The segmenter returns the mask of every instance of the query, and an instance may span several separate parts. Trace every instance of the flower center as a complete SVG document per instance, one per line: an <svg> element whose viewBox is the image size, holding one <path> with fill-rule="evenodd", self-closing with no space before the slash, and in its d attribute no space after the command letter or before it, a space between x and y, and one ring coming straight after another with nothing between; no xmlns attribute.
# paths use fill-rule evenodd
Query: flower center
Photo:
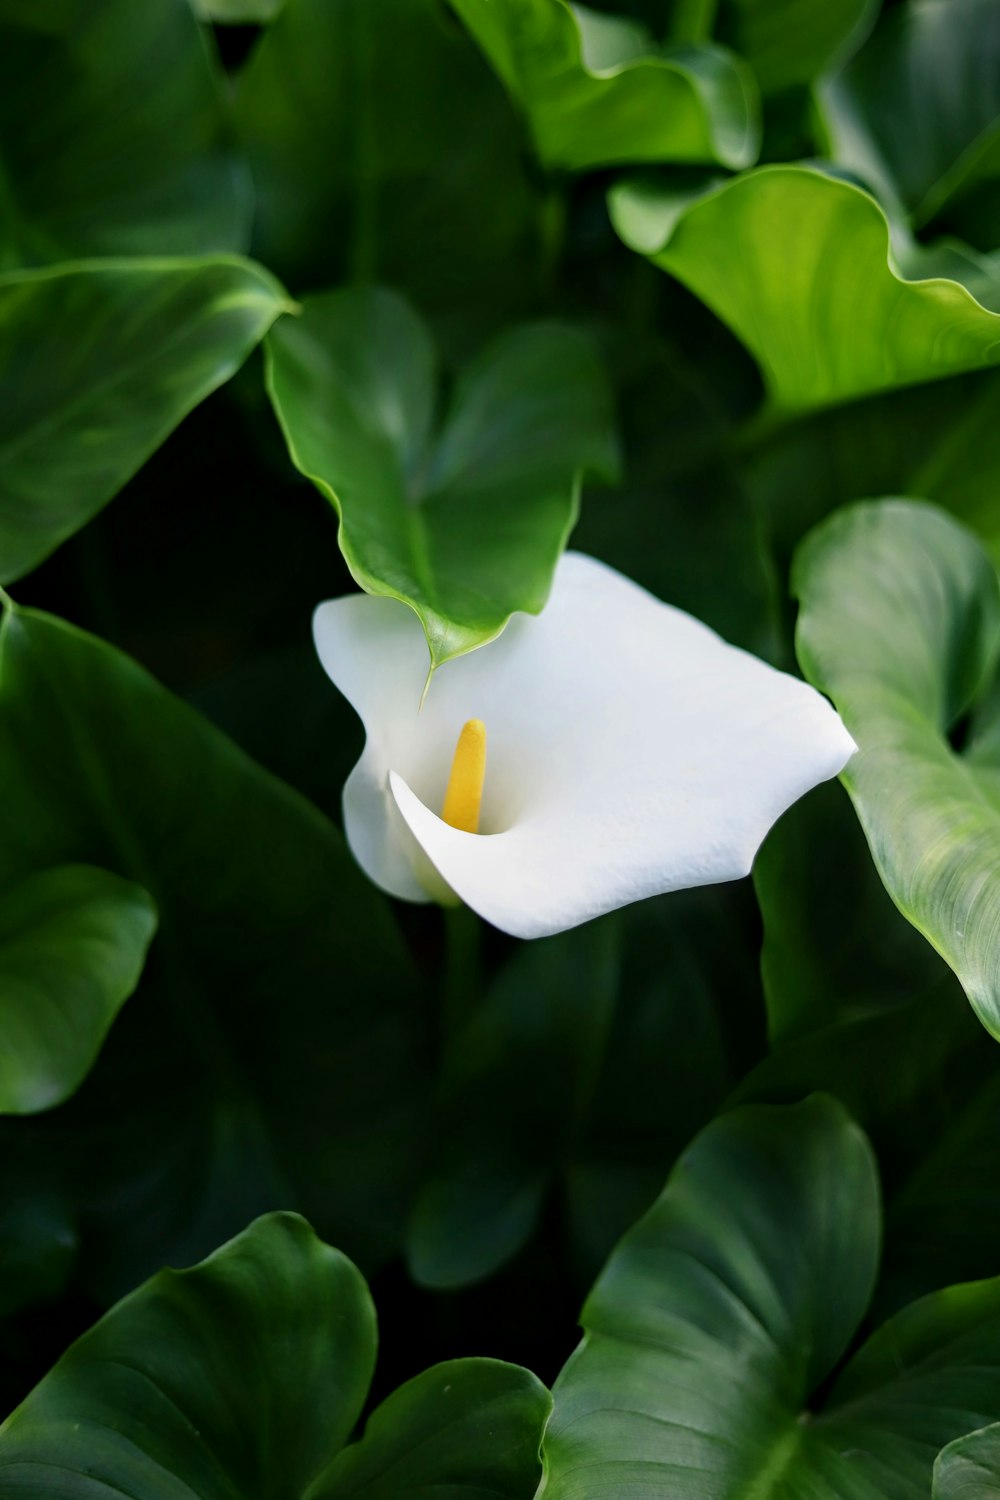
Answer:
<svg viewBox="0 0 1000 1500"><path fill-rule="evenodd" d="M470 833L478 833L486 765L486 729L481 719L470 719L462 728L456 747L442 809L442 819L452 827Z"/></svg>

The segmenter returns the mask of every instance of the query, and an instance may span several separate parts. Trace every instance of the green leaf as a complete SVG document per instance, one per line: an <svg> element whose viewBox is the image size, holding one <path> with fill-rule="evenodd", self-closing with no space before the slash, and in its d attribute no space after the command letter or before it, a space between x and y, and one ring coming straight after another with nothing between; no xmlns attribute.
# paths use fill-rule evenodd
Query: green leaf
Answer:
<svg viewBox="0 0 1000 1500"><path fill-rule="evenodd" d="M501 87L474 45L436 0L346 0L289 0L264 33L237 81L237 115L258 191L253 252L292 286L314 289L347 280L390 283L445 319L459 346L531 304L538 285L537 191L529 184L516 120Z"/></svg>
<svg viewBox="0 0 1000 1500"><path fill-rule="evenodd" d="M125 0L35 0L27 7L14 0L0 0L0 268L95 256L120 255L198 255L247 249L253 196L248 172L234 149L220 73L188 5L177 0L146 0L138 7Z"/></svg>
<svg viewBox="0 0 1000 1500"><path fill-rule="evenodd" d="M141 887L104 871L83 866L64 866L31 876L0 899L0 1096L0 1113L28 1113L52 1107L68 1097L85 1077L117 1013L136 986L157 921L152 900Z"/></svg>
<svg viewBox="0 0 1000 1500"><path fill-rule="evenodd" d="M944 1448L937 1458L934 1470L932 1500L991 1500L1000 1490L1000 1424L993 1424L952 1442Z"/></svg>
<svg viewBox="0 0 1000 1500"><path fill-rule="evenodd" d="M137 1500L259 1494L302 1496L350 1436L366 1396L375 1360L375 1312L364 1280L348 1259L319 1241L304 1221L289 1213L265 1217L189 1271L164 1270L114 1308L70 1349L0 1429L0 1483L6 1496L81 1495L88 1500L127 1494Z"/></svg>
<svg viewBox="0 0 1000 1500"><path fill-rule="evenodd" d="M750 63L765 94L775 94L784 89L811 83L819 74L837 66L838 60L849 55L866 35L878 12L878 0L723 0L720 33Z"/></svg>
<svg viewBox="0 0 1000 1500"><path fill-rule="evenodd" d="M869 41L838 76L824 85L821 96L835 159L868 182L889 206L901 208L918 228L937 217L950 201L968 194L977 185L1000 176L1000 13L990 0L906 0L887 14Z"/></svg>
<svg viewBox="0 0 1000 1500"><path fill-rule="evenodd" d="M735 169L754 161L760 144L759 108L753 76L737 57L717 45L683 46L661 53L642 25L560 0L449 0L526 116L537 155L546 167L579 170L625 162L719 163Z"/></svg>
<svg viewBox="0 0 1000 1500"><path fill-rule="evenodd" d="M997 861L1000 850L1000 782L997 763L987 749L980 758L974 741L965 755L954 752L946 736L995 673L1000 655L1000 588L995 571L970 534L934 507L903 501L886 501L844 508L809 535L796 557L792 588L801 602L797 639L797 655L808 678L831 697L861 748L843 774L879 871L896 905L953 967L986 1029L1000 1037L1000 884Z"/></svg>
<svg viewBox="0 0 1000 1500"><path fill-rule="evenodd" d="M525 1370L488 1360L460 1360L438 1366L406 1384L375 1411L359 1444L345 1448L365 1401L375 1361L375 1310L362 1276L347 1258L320 1242L299 1216L281 1212L261 1219L191 1270L164 1270L119 1304L70 1348L0 1430L0 1478L5 1496L41 1500L56 1493L105 1500L127 1494L134 1500L281 1494L291 1500L340 1500L351 1495L376 1500L428 1494L444 1488L458 1500L529 1500L537 1484L539 1435L552 1402L541 1384Z"/></svg>
<svg viewBox="0 0 1000 1500"><path fill-rule="evenodd" d="M580 475L587 469L613 478L616 458L609 393L595 352L585 335L568 326L542 323L513 329L489 347L461 374L441 430L433 430L439 372L431 337L415 312L396 294L381 290L343 290L306 299L301 317L283 319L266 343L268 387L294 462L333 501L341 520L340 546L354 577L368 591L401 599L415 609L426 631L433 668L496 637L516 609L536 613L543 607L556 564L577 516Z"/></svg>
<svg viewBox="0 0 1000 1500"><path fill-rule="evenodd" d="M891 265L887 218L873 198L848 182L799 166L765 166L708 192L679 214L675 194L649 184L623 183L612 192L610 204L614 225L624 241L680 280L715 312L748 347L760 366L773 415L795 413L1000 362L1000 316L982 307L961 283L943 280L906 281Z"/></svg>
<svg viewBox="0 0 1000 1500"><path fill-rule="evenodd" d="M601 1493L680 1500L743 1500L751 1494L775 1500L926 1500L935 1452L942 1444L987 1422L1000 1396L1000 1281L955 1287L914 1304L873 1335L846 1367L826 1401L818 1395L860 1325L871 1293L879 1254L879 1191L874 1159L864 1136L833 1101L817 1096L795 1107L749 1107L715 1121L692 1143L654 1207L622 1240L583 1308L586 1337L556 1383L554 1412L544 1440L544 1500L572 1500Z"/></svg>
<svg viewBox="0 0 1000 1500"><path fill-rule="evenodd" d="M88 1286L102 1299L118 1294L165 1261L188 1264L259 1212L280 1206L306 1210L321 1230L370 1264L397 1247L422 1138L427 1038L421 986L384 903L356 869L339 835L315 809L258 767L128 658L49 616L19 609L6 612L0 663L0 781L5 797L4 836L0 844L0 892L55 864L86 861L136 881L153 895L161 927L138 990L118 1018L94 1067L73 1099L55 1110L0 1125L0 1197L18 1190L50 1191L81 1215Z"/></svg>
<svg viewBox="0 0 1000 1500"><path fill-rule="evenodd" d="M447 1493L451 1500L532 1500L539 1479L539 1447L542 1428L551 1408L551 1397L535 1376L519 1367L488 1359L474 1358L444 1362L412 1379L390 1396L369 1418L361 1441L346 1449L317 1488L310 1492L310 1500L401 1500Z"/></svg>
<svg viewBox="0 0 1000 1500"><path fill-rule="evenodd" d="M233 374L288 302L279 286L262 267L232 257L209 260L97 262L0 277L0 363L8 393L0 411L0 582L9 582L31 569L92 516L114 495L189 411Z"/></svg>

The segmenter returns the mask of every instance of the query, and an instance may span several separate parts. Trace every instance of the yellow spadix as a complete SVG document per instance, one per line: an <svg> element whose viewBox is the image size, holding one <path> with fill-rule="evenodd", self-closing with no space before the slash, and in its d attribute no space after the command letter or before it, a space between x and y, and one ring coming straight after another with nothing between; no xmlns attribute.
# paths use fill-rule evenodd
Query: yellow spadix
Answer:
<svg viewBox="0 0 1000 1500"><path fill-rule="evenodd" d="M443 821L460 831L478 833L486 764L486 728L480 719L470 719L462 728L455 751L441 814Z"/></svg>

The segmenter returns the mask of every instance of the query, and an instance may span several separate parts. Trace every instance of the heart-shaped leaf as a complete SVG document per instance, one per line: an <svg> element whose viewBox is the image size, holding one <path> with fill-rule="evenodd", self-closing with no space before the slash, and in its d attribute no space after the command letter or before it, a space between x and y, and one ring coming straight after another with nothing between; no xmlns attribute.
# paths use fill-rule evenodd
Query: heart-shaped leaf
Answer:
<svg viewBox="0 0 1000 1500"><path fill-rule="evenodd" d="M258 190L253 253L291 285L311 290L349 279L395 285L446 320L459 347L467 349L471 330L502 325L505 315L530 305L538 286L537 193L528 180L516 119L502 88L470 39L439 0L435 0L288 0L257 44L237 80L237 115Z"/></svg>
<svg viewBox="0 0 1000 1500"><path fill-rule="evenodd" d="M908 214L915 225L922 226L938 215L951 199L967 195L976 187L991 180L995 191L1000 184L1000 14L991 0L907 0L887 13L871 38L838 76L825 83L821 95L835 159L871 185L889 206Z"/></svg>
<svg viewBox="0 0 1000 1500"><path fill-rule="evenodd" d="M300 317L282 319L267 340L268 386L294 462L335 504L341 521L340 545L353 575L366 590L404 600L418 613L427 635L433 668L496 637L516 609L537 613L545 603L554 569L576 518L580 480L584 470L614 477L616 460L609 391L589 339L568 325L542 323L514 329L490 346L461 374L444 425L433 428L438 396L438 361L428 332L416 313L399 297L385 290L343 290L307 299Z"/></svg>
<svg viewBox="0 0 1000 1500"><path fill-rule="evenodd" d="M289 301L267 271L247 261L227 257L209 260L97 262L0 277L0 369L4 371L6 396L0 408L0 582L9 582L31 569L105 504L193 407L231 376Z"/></svg>
<svg viewBox="0 0 1000 1500"><path fill-rule="evenodd" d="M87 1073L115 1016L136 986L157 920L152 900L142 888L105 871L84 866L64 866L43 871L14 887L0 901L0 1113L27 1113L55 1106L71 1094Z"/></svg>
<svg viewBox="0 0 1000 1500"><path fill-rule="evenodd" d="M545 1500L578 1500L600 1493L665 1500L742 1500L751 1494L776 1500L926 1500L935 1452L945 1443L984 1424L1000 1397L1000 1281L957 1287L914 1304L879 1330L847 1365L825 1402L817 1395L855 1334L872 1290L878 1258L879 1192L874 1160L864 1136L834 1102L818 1096L792 1107L750 1106L709 1125L688 1149L653 1209L622 1240L584 1307L585 1339L556 1383L554 1411L543 1447Z"/></svg>
<svg viewBox="0 0 1000 1500"><path fill-rule="evenodd" d="M0 1430L0 1478L5 1496L36 1500L70 1492L101 1500L127 1494L135 1500L280 1494L292 1500L415 1497L444 1486L459 1500L474 1500L487 1493L509 1500L529 1500L537 1481L539 1438L550 1404L548 1393L528 1371L488 1360L459 1360L428 1371L403 1387L373 1413L361 1443L345 1448L368 1392L375 1358L375 1312L364 1280L349 1259L319 1241L302 1218L283 1212L263 1218L191 1270L162 1271L118 1305L72 1346Z"/></svg>
<svg viewBox="0 0 1000 1500"><path fill-rule="evenodd" d="M759 107L753 75L733 53L713 45L689 45L661 52L641 24L559 0L449 0L526 116L537 154L545 166L578 170L624 162L719 163L732 168L747 167L756 157L760 141Z"/></svg>
<svg viewBox="0 0 1000 1500"><path fill-rule="evenodd" d="M50 617L21 609L7 612L0 664L0 778L4 799L4 835L0 843L0 891L52 865L86 860L136 881L152 894L160 915L160 930L136 994L124 1007L82 1089L62 1107L0 1126L0 1193L49 1191L82 1215L88 1284L103 1300L164 1262L189 1263L260 1211L287 1206L306 1209L321 1228L370 1263L397 1246L421 1138L426 1038L419 983L383 902L355 868L338 833L309 804L253 764L219 733L120 653Z"/></svg>
<svg viewBox="0 0 1000 1500"><path fill-rule="evenodd" d="M849 55L867 34L879 9L877 0L789 0L722 0L720 34L749 61L764 93L772 95L791 87L810 83L822 72L837 65L838 60Z"/></svg>
<svg viewBox="0 0 1000 1500"><path fill-rule="evenodd" d="M958 280L907 280L892 266L887 218L874 199L856 186L813 169L785 165L762 167L685 203L672 188L625 182L612 191L610 205L614 224L624 242L685 283L742 339L760 366L773 413L795 413L1000 362L1000 315L981 306Z"/></svg>
<svg viewBox="0 0 1000 1500"><path fill-rule="evenodd" d="M949 745L948 733L995 674L1000 656L1000 588L995 571L971 535L944 513L914 502L886 501L844 508L811 533L796 556L792 586L801 603L797 637L797 655L808 678L833 699L860 748L843 774L880 874L897 906L953 967L986 1029L1000 1037L1000 796L995 745L973 741L963 754Z"/></svg>
<svg viewBox="0 0 1000 1500"><path fill-rule="evenodd" d="M0 215L0 268L106 255L196 255L248 249L253 194L248 171L235 150L219 70L188 4L170 0L146 0L137 8L128 0L33 0L29 7L14 0L0 0L0 137L3 141L3 211Z"/></svg>

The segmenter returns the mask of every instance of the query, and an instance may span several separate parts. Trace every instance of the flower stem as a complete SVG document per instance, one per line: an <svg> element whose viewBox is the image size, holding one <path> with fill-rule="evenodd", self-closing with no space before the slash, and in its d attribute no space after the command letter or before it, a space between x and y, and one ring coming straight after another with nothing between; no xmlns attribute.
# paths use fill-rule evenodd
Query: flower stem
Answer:
<svg viewBox="0 0 1000 1500"><path fill-rule="evenodd" d="M444 908L446 942L442 1016L443 1049L448 1052L455 1046L464 1031L473 1012L479 988L480 974L480 922L475 913L464 904Z"/></svg>

